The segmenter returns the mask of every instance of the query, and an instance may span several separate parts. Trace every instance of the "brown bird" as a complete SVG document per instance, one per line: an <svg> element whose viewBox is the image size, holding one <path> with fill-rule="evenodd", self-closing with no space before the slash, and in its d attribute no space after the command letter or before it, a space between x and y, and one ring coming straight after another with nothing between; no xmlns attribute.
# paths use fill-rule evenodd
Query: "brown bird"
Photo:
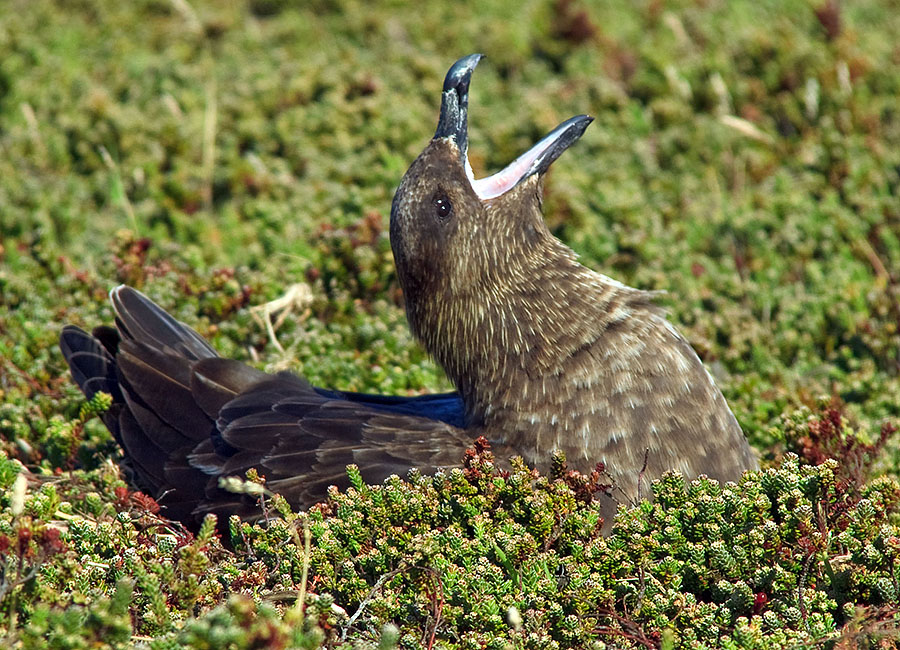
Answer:
<svg viewBox="0 0 900 650"><path fill-rule="evenodd" d="M254 517L260 513L250 499L221 490L217 479L257 468L271 490L304 507L322 499L329 484L346 485L345 465L355 463L368 483L417 468L425 473L461 464L464 450L480 435L490 440L498 459L520 454L528 463L546 470L554 450L564 451L571 468L589 471L602 461L626 496L637 496L639 485L672 468L691 478L701 474L732 481L757 463L728 405L691 346L666 319L650 293L631 288L580 265L574 252L549 233L541 214L541 178L552 162L582 135L592 118L581 115L567 120L503 170L485 179L475 179L467 158L468 83L481 54L457 60L445 78L437 133L403 177L392 204L390 235L410 327L454 383L458 392L410 398L347 393L316 388L292 373L266 374L236 361L221 358L195 331L175 320L138 291L122 286L111 292L117 327L99 327L91 334L69 325L61 333L61 348L76 381L88 397L102 390L112 394L115 403L103 420L120 443L135 484L159 498L168 516L193 524L208 512Z"/></svg>

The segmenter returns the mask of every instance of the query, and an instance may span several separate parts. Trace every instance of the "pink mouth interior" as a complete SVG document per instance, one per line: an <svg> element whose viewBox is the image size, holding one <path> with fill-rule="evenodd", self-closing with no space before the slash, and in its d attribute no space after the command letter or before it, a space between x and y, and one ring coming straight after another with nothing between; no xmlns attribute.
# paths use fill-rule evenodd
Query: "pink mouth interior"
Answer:
<svg viewBox="0 0 900 650"><path fill-rule="evenodd" d="M472 187L477 196L483 200L491 199L501 195L514 187L531 169L541 156L555 141L561 135L562 131L558 129L553 131L499 172L485 178L475 179L467 156L466 161L466 172Z"/></svg>

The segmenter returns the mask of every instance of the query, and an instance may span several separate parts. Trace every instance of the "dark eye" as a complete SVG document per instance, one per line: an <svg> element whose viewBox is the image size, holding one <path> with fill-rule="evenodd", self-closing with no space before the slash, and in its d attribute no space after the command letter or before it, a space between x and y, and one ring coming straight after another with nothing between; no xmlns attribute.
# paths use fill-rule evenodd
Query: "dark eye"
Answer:
<svg viewBox="0 0 900 650"><path fill-rule="evenodd" d="M433 197L432 202L435 212L440 219L445 220L452 214L452 204L445 194L439 193Z"/></svg>

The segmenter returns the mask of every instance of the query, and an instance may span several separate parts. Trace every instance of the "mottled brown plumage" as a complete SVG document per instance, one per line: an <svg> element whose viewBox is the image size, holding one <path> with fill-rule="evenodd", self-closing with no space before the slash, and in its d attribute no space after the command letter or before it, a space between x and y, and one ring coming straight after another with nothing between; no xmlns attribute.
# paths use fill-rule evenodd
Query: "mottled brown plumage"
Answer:
<svg viewBox="0 0 900 650"><path fill-rule="evenodd" d="M243 364L219 358L201 338L136 291L123 286L112 292L117 328L98 328L92 336L72 326L64 329L60 343L75 378L88 396L101 389L113 394L116 403L104 420L122 445L136 482L160 498L172 517L191 522L206 513L257 515L253 503L218 489L218 479L257 467L273 488L300 506L320 500L329 484L346 485L345 464L356 463L370 483L415 467L427 472L460 464L464 448L481 434L491 441L498 459L520 454L529 463L546 470L553 450L564 450L571 467L587 471L602 461L627 496L637 496L640 475L648 481L668 469L732 481L757 464L732 413L693 349L665 318L648 293L622 285L579 264L574 253L550 234L541 216L541 177L552 162L583 133L591 119L580 115L564 123L506 169L487 179L474 180L467 159L467 107L469 78L480 57L475 55L457 61L446 77L438 132L403 178L391 209L391 240L412 331L446 371L459 393L412 398L360 395L317 389L292 374L266 375Z"/></svg>
<svg viewBox="0 0 900 650"><path fill-rule="evenodd" d="M398 191L392 226L397 261L411 328L451 378L463 398L468 430L515 449L528 462L545 469L553 449L564 451L571 466L587 471L603 460L627 494L636 494L637 480L648 449L646 477L657 477L667 469L678 469L691 478L701 473L734 481L756 463L731 410L692 348L665 318L648 293L624 285L579 264L574 253L551 235L540 214L540 178L535 175L487 204L471 196L464 174L433 174L430 169L447 168L458 154L452 141L434 141L415 164ZM416 197L426 197L440 191L450 197L458 222L447 237L431 236L410 244L401 233L406 227L421 232Z"/></svg>

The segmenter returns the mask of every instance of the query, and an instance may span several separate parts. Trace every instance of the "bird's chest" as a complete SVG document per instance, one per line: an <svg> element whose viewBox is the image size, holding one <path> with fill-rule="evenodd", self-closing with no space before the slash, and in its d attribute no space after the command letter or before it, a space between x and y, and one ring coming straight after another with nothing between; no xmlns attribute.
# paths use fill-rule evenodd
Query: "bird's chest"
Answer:
<svg viewBox="0 0 900 650"><path fill-rule="evenodd" d="M481 425L485 436L495 444L511 448L530 465L543 469L548 468L553 452L564 451L570 467L590 471L599 459L598 452L603 448L602 433L596 411L596 400L590 387L574 385L564 386L555 377L541 382L512 382L489 397L479 410L482 414Z"/></svg>

